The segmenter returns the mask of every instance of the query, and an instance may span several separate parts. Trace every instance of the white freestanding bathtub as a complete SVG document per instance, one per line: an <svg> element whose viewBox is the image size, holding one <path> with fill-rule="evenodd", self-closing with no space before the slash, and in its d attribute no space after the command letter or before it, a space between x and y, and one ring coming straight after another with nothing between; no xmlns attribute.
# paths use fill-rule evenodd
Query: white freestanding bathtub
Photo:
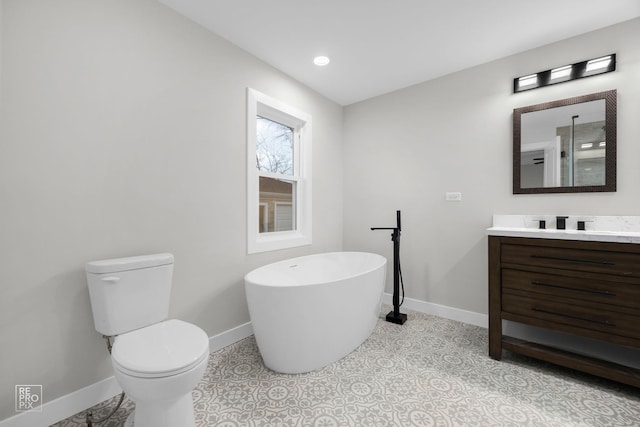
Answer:
<svg viewBox="0 0 640 427"><path fill-rule="evenodd" d="M376 254L360 252L336 252L300 257L274 263L255 269L245 276L246 296L255 337L265 365L272 370L283 373L302 373L319 369L347 355L363 343L373 331L379 317L386 274L386 258Z"/></svg>

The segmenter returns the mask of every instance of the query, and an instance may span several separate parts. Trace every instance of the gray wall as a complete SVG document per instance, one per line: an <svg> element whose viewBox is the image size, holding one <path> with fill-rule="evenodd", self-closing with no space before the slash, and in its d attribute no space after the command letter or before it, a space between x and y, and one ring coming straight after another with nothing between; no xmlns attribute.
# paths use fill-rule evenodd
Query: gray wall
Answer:
<svg viewBox="0 0 640 427"><path fill-rule="evenodd" d="M487 240L484 230L491 226L493 214L537 214L640 215L640 200L638 196L640 147L640 102L640 18L479 66L346 107L344 122L344 213L344 248L376 251L391 258L393 249L387 235L369 231L368 226L392 226L395 222L395 211L401 208L403 217L401 257L407 297L480 313L487 313ZM618 89L618 191L614 193L533 195L512 195L512 112L514 108L610 89ZM604 55L617 52L618 70L613 73L512 95L512 79L516 77ZM462 202L447 202L444 195L449 191L462 191ZM392 281L389 272L386 288L389 292Z"/></svg>
<svg viewBox="0 0 640 427"><path fill-rule="evenodd" d="M244 294L243 275L260 264L304 254L342 249L342 108L153 0L37 0L5 0L3 6L0 37L2 41L0 161L0 420L12 416L15 384L43 384L45 403L112 375L108 353L99 334L94 329L84 271L85 262L97 259L169 251L176 257L170 315L200 325L210 337L249 321ZM314 121L313 181L314 244L301 248L247 256L245 223L246 177L246 87L251 87L311 114Z"/></svg>

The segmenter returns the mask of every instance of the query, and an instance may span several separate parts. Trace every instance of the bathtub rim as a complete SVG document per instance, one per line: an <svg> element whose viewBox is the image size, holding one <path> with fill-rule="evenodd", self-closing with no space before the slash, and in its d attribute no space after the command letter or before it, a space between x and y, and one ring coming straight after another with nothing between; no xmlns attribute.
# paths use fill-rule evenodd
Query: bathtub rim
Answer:
<svg viewBox="0 0 640 427"><path fill-rule="evenodd" d="M346 280L366 274L385 266L388 262L387 258L382 255L373 252L357 251L333 251L331 252L323 252L295 257L269 263L256 268L245 274L244 278L245 286L250 285L278 288L302 287L309 286L314 286ZM324 256L334 255L337 254L361 254L372 255L378 258L382 262L377 263L371 268L360 270L353 274L341 276L331 281L317 281L284 285L268 283L252 280L249 276L261 270L274 267L283 264L287 264L305 259Z"/></svg>

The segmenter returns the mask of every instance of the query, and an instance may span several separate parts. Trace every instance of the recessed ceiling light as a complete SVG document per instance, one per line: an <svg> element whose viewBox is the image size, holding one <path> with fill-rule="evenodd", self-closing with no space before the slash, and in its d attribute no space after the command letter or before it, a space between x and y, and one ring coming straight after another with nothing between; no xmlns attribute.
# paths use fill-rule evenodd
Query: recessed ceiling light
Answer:
<svg viewBox="0 0 640 427"><path fill-rule="evenodd" d="M320 66L325 66L329 64L330 63L330 59L326 56L316 56L313 61L315 65Z"/></svg>

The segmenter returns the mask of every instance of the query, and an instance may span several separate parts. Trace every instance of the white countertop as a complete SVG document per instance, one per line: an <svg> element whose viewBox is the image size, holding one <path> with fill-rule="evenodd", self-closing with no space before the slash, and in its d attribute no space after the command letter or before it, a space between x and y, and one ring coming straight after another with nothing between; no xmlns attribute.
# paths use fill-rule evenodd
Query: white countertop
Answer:
<svg viewBox="0 0 640 427"><path fill-rule="evenodd" d="M566 230L556 230L556 224L555 215L494 215L493 222L493 227L486 229L487 235L495 236L539 238L573 240L609 242L640 244L640 216L600 216L568 215ZM586 231L577 230L577 221L586 221ZM539 229L539 220L546 220L546 229Z"/></svg>

